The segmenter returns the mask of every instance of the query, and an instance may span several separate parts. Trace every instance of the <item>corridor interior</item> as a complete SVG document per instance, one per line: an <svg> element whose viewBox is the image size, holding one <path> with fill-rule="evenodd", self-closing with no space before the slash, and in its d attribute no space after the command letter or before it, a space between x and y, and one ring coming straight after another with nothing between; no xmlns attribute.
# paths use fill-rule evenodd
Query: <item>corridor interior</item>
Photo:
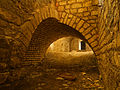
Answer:
<svg viewBox="0 0 120 90"><path fill-rule="evenodd" d="M0 90L120 90L120 0L0 0Z"/></svg>
<svg viewBox="0 0 120 90"><path fill-rule="evenodd" d="M50 45L47 50L44 58L41 62L29 67L28 66L26 67L28 70L29 71L27 75L24 79L22 78L12 83L8 82L0 86L0 90L104 90L104 88L100 73L99 72L96 60L94 53L87 43L78 38L72 37L65 37L57 40Z"/></svg>

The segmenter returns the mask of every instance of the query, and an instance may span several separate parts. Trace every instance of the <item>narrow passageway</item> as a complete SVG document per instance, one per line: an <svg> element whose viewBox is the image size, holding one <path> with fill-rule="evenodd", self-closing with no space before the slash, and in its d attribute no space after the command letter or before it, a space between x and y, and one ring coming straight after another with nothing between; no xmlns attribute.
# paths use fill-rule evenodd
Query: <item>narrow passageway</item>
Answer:
<svg viewBox="0 0 120 90"><path fill-rule="evenodd" d="M28 72L27 73L25 78L20 78L20 80L18 80L12 83L11 82L7 82L4 84L0 86L0 90L104 90L102 79L98 69L96 57L95 57L94 53L87 43L81 41L81 39L73 37L65 37L60 39L59 39L51 44L47 50L45 55L42 61L39 63L28 66L24 66Z"/></svg>
<svg viewBox="0 0 120 90"><path fill-rule="evenodd" d="M90 65L88 61L88 66L84 65L86 66L81 67L80 62L81 64L80 57L84 59L83 57L90 57L86 59L94 59L93 53L89 52L73 52L75 53L71 52L61 53L61 55L59 53L55 53L55 52L48 55L46 57L43 61L43 62L35 66L30 66L28 69L30 73L28 74L26 78L22 79L22 77L20 80L16 81L13 83L9 83L9 82L5 84L0 86L0 90L104 90L103 84L101 80L97 66L94 63ZM65 60L70 60L70 58L72 58L71 61L67 63L64 63L64 61ZM72 59L77 60L77 62L72 61ZM83 60L82 63L84 64L86 61ZM65 55L63 57L62 55L64 55L63 54ZM88 54L92 53L91 54L91 55ZM64 59L63 61L62 59L64 58ZM49 57L52 56L51 58ZM76 55L77 53L77 57ZM69 58L68 57L69 54ZM81 55L82 54L84 55ZM71 55L73 56L70 56ZM56 61L57 60L59 61Z"/></svg>
<svg viewBox="0 0 120 90"><path fill-rule="evenodd" d="M40 90L38 89L47 90L108 90L120 90L120 0L0 0L0 90ZM58 43L54 43L54 41L61 39Z"/></svg>

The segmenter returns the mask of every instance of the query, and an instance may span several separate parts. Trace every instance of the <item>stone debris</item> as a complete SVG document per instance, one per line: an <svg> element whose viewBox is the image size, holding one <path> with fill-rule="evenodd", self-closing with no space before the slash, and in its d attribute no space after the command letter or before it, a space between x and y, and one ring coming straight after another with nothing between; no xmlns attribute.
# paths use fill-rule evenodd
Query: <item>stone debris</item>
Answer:
<svg viewBox="0 0 120 90"><path fill-rule="evenodd" d="M64 80L64 78L60 77L55 78L58 80Z"/></svg>
<svg viewBox="0 0 120 90"><path fill-rule="evenodd" d="M82 75L86 75L86 73L84 72L82 72Z"/></svg>
<svg viewBox="0 0 120 90"><path fill-rule="evenodd" d="M67 82L67 84L72 84L72 82Z"/></svg>
<svg viewBox="0 0 120 90"><path fill-rule="evenodd" d="M45 83L39 83L38 86L45 86L47 84Z"/></svg>
<svg viewBox="0 0 120 90"><path fill-rule="evenodd" d="M93 84L98 87L101 85L98 83Z"/></svg>
<svg viewBox="0 0 120 90"><path fill-rule="evenodd" d="M41 83L41 86L47 85L45 83Z"/></svg>
<svg viewBox="0 0 120 90"><path fill-rule="evenodd" d="M63 86L68 87L70 85L66 84L62 84Z"/></svg>
<svg viewBox="0 0 120 90"><path fill-rule="evenodd" d="M99 82L99 80L94 80L95 83Z"/></svg>
<svg viewBox="0 0 120 90"><path fill-rule="evenodd" d="M86 78L90 81L94 81L90 78Z"/></svg>
<svg viewBox="0 0 120 90"><path fill-rule="evenodd" d="M77 79L76 76L69 73L65 73L58 75L66 80L75 81Z"/></svg>
<svg viewBox="0 0 120 90"><path fill-rule="evenodd" d="M49 62L46 58L45 60L47 60L41 64L43 65L33 66L32 66L27 69L31 72L27 72L26 76L28 76L24 79L21 79L22 81L17 80L16 82L18 83L14 84L11 84L10 82L10 86L6 86L5 87L9 87L6 89L9 90L9 88L16 87L12 90L44 90L100 90L104 90L104 87L102 86L101 79L99 78L100 76L97 70L99 69L94 70L94 68L90 68L86 67L81 69L81 67L76 67L76 63L73 64L73 63L69 65L65 67L64 68L62 63L60 68L56 66L59 65L54 62L54 67L49 67ZM0 90L7 90L2 86L0 86ZM27 71L23 70L21 70L25 72ZM96 66L95 68L97 68ZM19 72L19 69L18 70ZM21 86L23 87L20 87Z"/></svg>

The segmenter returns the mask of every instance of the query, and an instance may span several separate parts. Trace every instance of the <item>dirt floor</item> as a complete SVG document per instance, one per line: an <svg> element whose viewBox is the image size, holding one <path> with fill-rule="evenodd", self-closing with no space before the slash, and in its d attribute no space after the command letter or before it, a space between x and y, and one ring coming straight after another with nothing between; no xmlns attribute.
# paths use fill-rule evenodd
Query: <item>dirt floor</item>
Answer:
<svg viewBox="0 0 120 90"><path fill-rule="evenodd" d="M54 53L49 53L43 61L38 65L34 66L30 66L29 69L31 73L25 78L21 78L21 80L17 81L13 82L15 83L6 82L5 84L1 85L0 86L0 90L104 90L104 88L102 84L102 81L100 77L99 72L96 65L92 64L87 66L81 66L83 63L84 64L83 59L82 63L81 65L79 63L81 63L80 59L76 58L76 59L74 57L74 61L75 59L80 60L73 63L73 59L69 59L68 63L64 63L65 60L67 55L63 56L62 57L61 64L57 64L60 62L61 56ZM75 57L76 57L75 55L70 53L66 53L66 54L71 55ZM77 57L81 54L79 52L79 55ZM57 55L57 57L54 56ZM52 57L52 58L49 57L53 56ZM92 55L91 57L93 58ZM87 55L86 53L85 55ZM89 54L90 56L90 53Z"/></svg>
<svg viewBox="0 0 120 90"><path fill-rule="evenodd" d="M93 51L89 51L81 52L71 51L73 52L48 52L45 57L45 62L53 66L54 67L55 66L56 67L60 67L58 66L63 67L63 66L66 67L75 67L79 66L77 67L83 66L87 67L88 66L92 66L96 65L96 59L94 54Z"/></svg>

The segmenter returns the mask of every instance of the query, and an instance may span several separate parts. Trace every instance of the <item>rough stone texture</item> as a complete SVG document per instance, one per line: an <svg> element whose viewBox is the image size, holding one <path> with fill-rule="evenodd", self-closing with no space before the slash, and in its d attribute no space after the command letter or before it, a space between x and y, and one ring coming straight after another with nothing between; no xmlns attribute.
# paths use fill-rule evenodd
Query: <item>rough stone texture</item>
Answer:
<svg viewBox="0 0 120 90"><path fill-rule="evenodd" d="M119 40L120 42L120 27L119 29L120 23L119 25L120 19L119 14L120 8L118 7L120 2L119 0L104 0L103 4L100 9L99 22L100 20L99 25L100 23L99 31L100 29L99 34L99 45L98 58L98 62L102 77L103 77L103 80L106 87L106 90L119 90L120 76L120 60L119 56L120 46Z"/></svg>
<svg viewBox="0 0 120 90"><path fill-rule="evenodd" d="M76 38L72 38L70 45L71 48L70 51L79 51L79 43L80 39Z"/></svg>
<svg viewBox="0 0 120 90"><path fill-rule="evenodd" d="M40 22L48 17L52 17L57 18L57 11L55 10L55 6L53 1L49 0L0 0L0 67L1 67L0 71L1 73L6 72L16 73L18 71L9 69L12 68L13 69L18 68L22 67L21 66L21 62L26 50L29 45L29 43L32 37L32 35L39 24ZM17 73L15 76L18 77L19 77ZM3 64L4 62L4 66ZM13 74L9 74L11 75ZM8 76L10 77L12 76ZM6 69L3 69L4 68Z"/></svg>
<svg viewBox="0 0 120 90"><path fill-rule="evenodd" d="M77 66L75 67L83 67L96 66L97 65L96 62L96 58L93 52L94 51L88 51L84 52L84 51L79 52L73 51L71 52L50 52L46 53L45 58L45 60L48 60L50 66L55 67L61 67L62 65L63 69L65 67Z"/></svg>
<svg viewBox="0 0 120 90"><path fill-rule="evenodd" d="M72 37L66 37L59 39L51 44L47 50L47 52L68 52L75 51L79 51L79 45L82 40L78 38ZM86 42L86 47L85 51L92 51L92 50Z"/></svg>
<svg viewBox="0 0 120 90"><path fill-rule="evenodd" d="M93 38L92 37L92 36L96 37L96 38L94 38L93 42L89 42L94 44L91 45L94 45L96 48L96 44L98 43L92 43L97 40L96 29L97 15L94 14L93 16L92 12L97 10L96 5L98 3L94 4L93 5L92 1L86 1L88 2L83 1L67 0L63 1L59 0L56 1L52 0L29 0L23 1L25 0L17 1L19 0L13 1L15 0L9 0L11 1L3 0L5 1L0 1L0 23L1 21L0 27L1 31L0 32L0 38L6 41L7 49L9 45L10 49L8 49L8 53L10 50L11 55L9 56L12 56L8 58L9 62L13 62L15 61L19 62L21 60L25 53L26 49L29 45L32 35L37 27L41 21L49 17L53 17L57 19L61 22L70 26L82 33L83 31L83 35L88 37L84 37L87 39ZM82 11L82 10L84 7L86 11ZM1 56L1 58L3 54L5 55L7 54L2 53ZM17 59L13 61L13 58L15 58ZM14 64L16 67L19 63L18 64ZM81 16L75 16L79 14ZM2 43L4 44L5 43L1 41L1 43ZM11 66L13 64L10 64L10 68ZM1 44L1 46L5 46L3 45ZM7 50L5 47L5 51ZM80 11L81 13L77 12ZM69 11L68 12L68 13L65 12ZM88 20L85 19L88 18ZM4 48L2 47L1 47L2 49ZM94 9L89 9L92 8ZM61 11L58 10L60 9ZM76 15L74 14L77 13ZM83 28L82 26L83 24ZM89 32L89 36L88 34Z"/></svg>
<svg viewBox="0 0 120 90"><path fill-rule="evenodd" d="M24 59L27 63L34 63L41 62L41 61L44 57L45 53L47 50L47 49L50 45L51 44L55 41L63 37L73 36L74 37L80 38L86 41L87 41L79 32L70 27L59 22L55 19L54 18L50 18L46 20L45 20L39 25L37 29L33 35L33 38L31 39L30 46L29 46Z"/></svg>
<svg viewBox="0 0 120 90"><path fill-rule="evenodd" d="M26 61L40 61L44 56L44 54L49 45L54 41L64 36L74 36L80 38L83 34L84 38L83 39L87 41L93 50L95 54L97 57L100 71L104 81L106 88L106 90L113 90L117 89L119 90L120 84L120 31L120 27L119 29L120 23L120 19L119 15L120 11L120 1L118 0L106 0L98 5L98 0L0 0L0 63L0 67L5 68L0 70L1 73L12 72L10 73L14 72L9 68L14 68L14 69L20 64L19 61L22 61L23 56L28 55L24 58L29 58L30 60L27 59ZM58 21L48 22L42 21L50 17L52 17L58 19L62 24L58 23ZM98 6L100 6L100 12L98 13ZM27 48L28 52L25 54ZM18 74L18 78L19 77L18 73L17 75L16 73L16 78ZM98 16L99 14L99 19L98 21ZM99 26L99 28L96 27ZM39 23L42 22L41 24Z"/></svg>
<svg viewBox="0 0 120 90"><path fill-rule="evenodd" d="M98 1L96 0L63 0L65 1L61 0L57 0L57 8L60 20L60 22L61 22L70 26L74 28L80 32L81 32L83 36L88 36L86 37L85 37L88 41L91 37L92 36L96 37L93 41L94 42L98 42L97 40L97 24L98 20L97 22L98 14ZM94 43L95 45L92 47L96 47L96 45L99 43ZM87 41L91 44L92 42ZM92 33L93 32L95 33Z"/></svg>
<svg viewBox="0 0 120 90"><path fill-rule="evenodd" d="M47 51L47 52L51 51L56 52L70 52L71 46L70 45L72 37L65 37L60 39L59 39L51 44Z"/></svg>
<svg viewBox="0 0 120 90"><path fill-rule="evenodd" d="M0 73L0 84L4 83L7 79L9 75L9 72L3 72L5 73Z"/></svg>

